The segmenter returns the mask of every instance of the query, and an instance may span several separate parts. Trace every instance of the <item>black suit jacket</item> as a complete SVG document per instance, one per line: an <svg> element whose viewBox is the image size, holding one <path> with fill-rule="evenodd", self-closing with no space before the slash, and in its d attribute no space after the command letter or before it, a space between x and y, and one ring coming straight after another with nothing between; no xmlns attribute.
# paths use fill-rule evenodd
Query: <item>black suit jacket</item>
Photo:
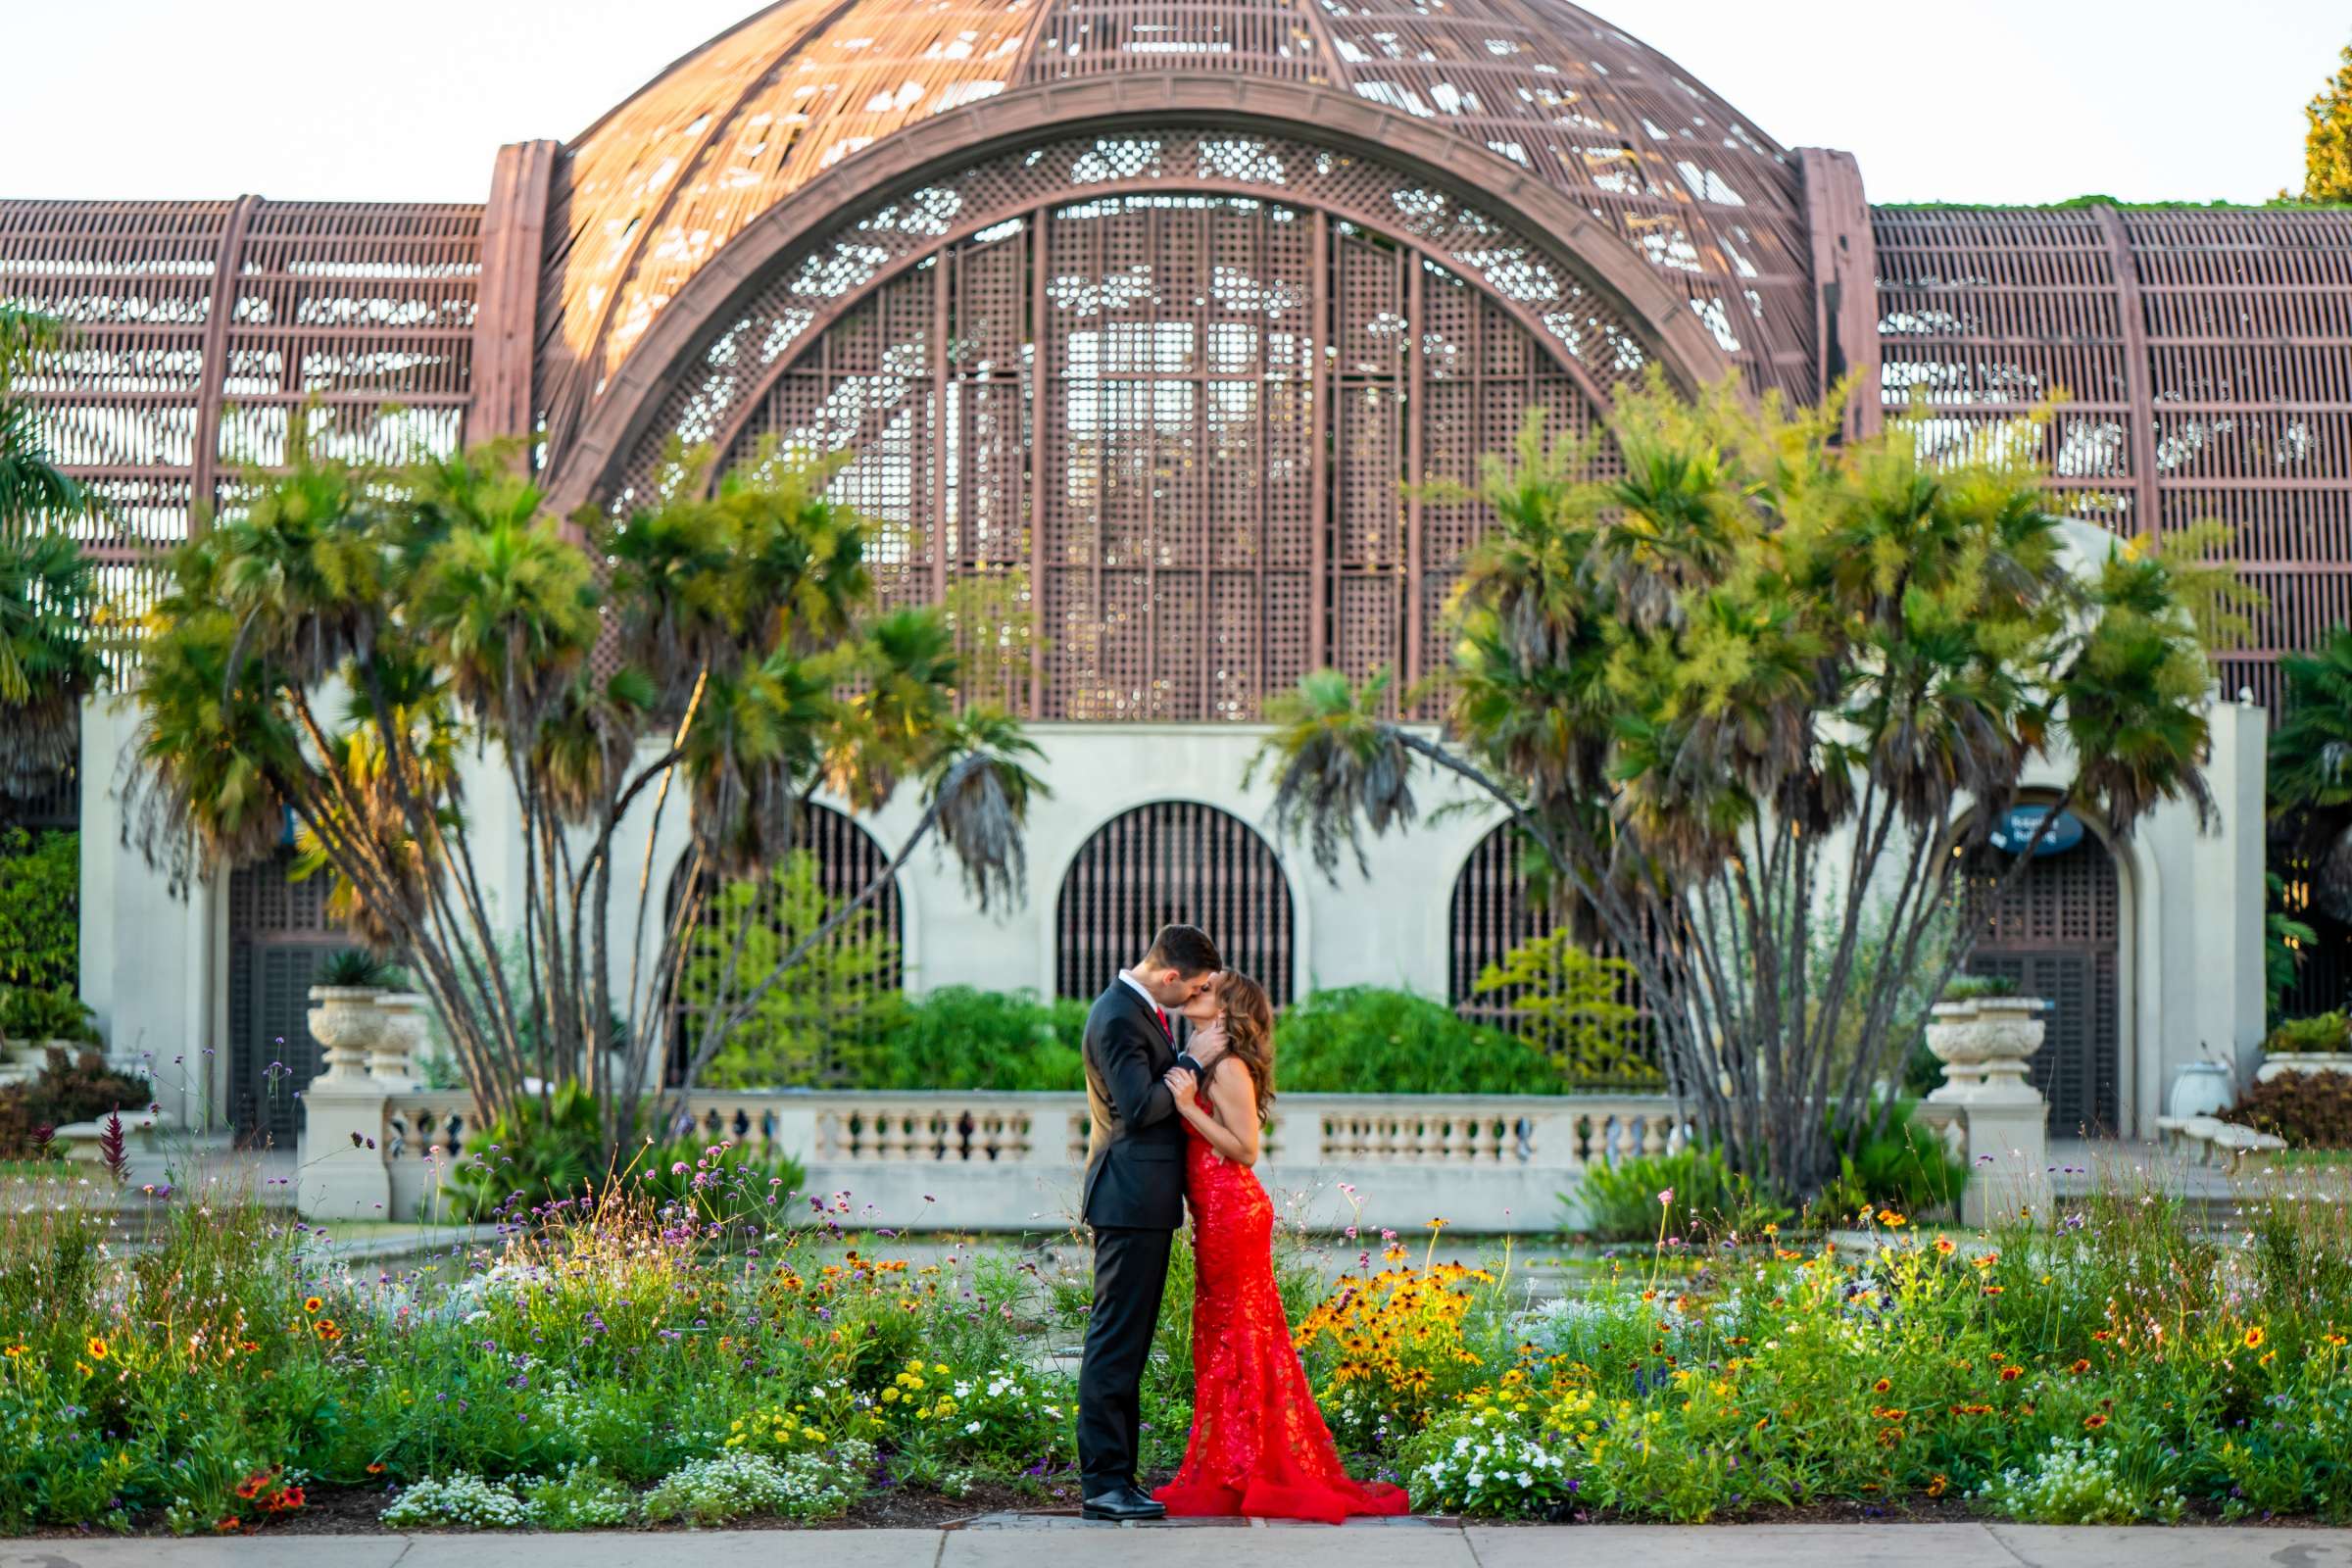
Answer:
<svg viewBox="0 0 2352 1568"><path fill-rule="evenodd" d="M1089 1225L1174 1230L1183 1223L1185 1125L1161 1077L1180 1057L1144 998L1123 980L1115 979L1090 1010L1083 1043L1091 1124L1081 1215Z"/></svg>

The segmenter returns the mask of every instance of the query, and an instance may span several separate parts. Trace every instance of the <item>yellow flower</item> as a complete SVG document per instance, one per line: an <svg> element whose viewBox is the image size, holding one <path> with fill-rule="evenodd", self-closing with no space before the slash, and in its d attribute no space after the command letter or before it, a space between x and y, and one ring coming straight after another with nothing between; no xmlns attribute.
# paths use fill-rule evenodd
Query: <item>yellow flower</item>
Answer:
<svg viewBox="0 0 2352 1568"><path fill-rule="evenodd" d="M2265 1331L2259 1326L2247 1328L2243 1337L2243 1344L2248 1348L2257 1348L2264 1343Z"/></svg>
<svg viewBox="0 0 2352 1568"><path fill-rule="evenodd" d="M313 1296L306 1298L303 1303L303 1307L306 1313L316 1314L322 1309L322 1299L317 1296Z"/></svg>
<svg viewBox="0 0 2352 1568"><path fill-rule="evenodd" d="M87 1342L86 1350L93 1361L102 1361L109 1355L109 1348L104 1338L92 1337Z"/></svg>

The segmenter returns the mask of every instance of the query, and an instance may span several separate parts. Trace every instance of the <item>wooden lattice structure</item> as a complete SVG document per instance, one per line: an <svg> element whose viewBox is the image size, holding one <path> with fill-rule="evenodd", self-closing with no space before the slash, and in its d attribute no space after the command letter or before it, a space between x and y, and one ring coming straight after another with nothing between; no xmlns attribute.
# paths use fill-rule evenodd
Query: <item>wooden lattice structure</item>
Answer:
<svg viewBox="0 0 2352 1568"><path fill-rule="evenodd" d="M1804 400L1853 378L1852 429L1919 401L1939 443L2062 398L2044 452L2069 511L2126 534L2171 534L2209 516L2234 529L2227 550L2270 604L2222 679L2275 706L2277 658L2352 619L2352 211L1872 209L1852 155L1783 147L1658 52L1562 0L1136 3L1132 0L786 0L683 57L575 138L501 149L482 205L0 202L0 299L64 316L77 341L30 382L64 462L109 504L86 543L136 606L142 556L237 499L240 471L281 462L298 424L330 449L383 459L492 436L524 436L555 508L630 506L674 480L677 447L710 444L725 468L764 453L855 452L837 484L880 525L874 567L893 602L928 602L979 581L1034 629L1004 692L1027 717L1091 721L1248 721L1306 668L1396 669L1401 688L1442 662L1442 604L1478 518L1413 487L1430 476L1464 477L1540 407L1556 428L1590 429L1620 386L1654 369L1687 386L1731 373ZM1066 976L1133 956L1087 947L1090 916L1064 933ZM1509 924L1497 849L1467 917ZM1260 877L1238 840L1221 866Z"/></svg>
<svg viewBox="0 0 2352 1568"><path fill-rule="evenodd" d="M2047 1100L2049 1127L2061 1136L2113 1134L2122 1127L2119 967L2122 910L2117 862L2098 834L2089 832L2063 854L2038 858L2013 877L2013 857L1991 848L1976 851L1961 904L1974 945L1965 966L1969 973L2009 979L2020 993L2049 1002L2043 1045L2029 1061L2033 1084Z"/></svg>

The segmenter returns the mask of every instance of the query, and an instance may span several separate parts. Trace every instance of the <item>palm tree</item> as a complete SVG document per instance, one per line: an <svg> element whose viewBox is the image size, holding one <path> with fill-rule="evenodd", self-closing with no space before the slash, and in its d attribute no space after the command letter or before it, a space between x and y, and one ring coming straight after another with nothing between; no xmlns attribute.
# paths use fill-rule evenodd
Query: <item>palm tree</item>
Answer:
<svg viewBox="0 0 2352 1568"><path fill-rule="evenodd" d="M1787 413L1718 386L1688 402L1655 382L1619 402L1608 430L1617 461L1602 466L1598 444L1543 445L1532 423L1512 460L1491 460L1477 493L1494 524L1467 559L1453 605L1444 735L1380 719L1378 698L1321 671L1269 712L1276 725L1257 760L1275 771L1275 820L1328 869L1371 832L1411 821L1416 772L1437 770L1514 825L1558 918L1621 954L1640 977L1673 1093L1734 1169L1800 1198L1836 1174L1839 1147L1884 1128L1893 1105L1874 1090L1899 1067L1924 969L1936 996L1968 955L1946 937L1971 846L2017 797L2030 761L2080 758L2059 804L2093 807L2122 833L2164 799L2206 809L2203 621L2215 622L2229 596L2187 558L2111 550L2087 570L2075 565L2017 432L2002 432L1966 461L1932 467L1905 427L1867 443L1838 443L1834 411Z"/></svg>
<svg viewBox="0 0 2352 1568"><path fill-rule="evenodd" d="M80 706L101 680L105 662L90 628L105 621L94 566L64 528L93 509L86 491L59 468L47 447L35 405L18 386L23 374L63 342L62 328L53 319L0 305L0 798L41 795L76 759Z"/></svg>
<svg viewBox="0 0 2352 1568"><path fill-rule="evenodd" d="M933 834L957 856L983 904L1017 892L1033 751L1008 718L954 707L957 670L947 629L936 612L875 612L862 519L824 496L822 472L779 471L702 495L700 481L625 516L594 523L586 547L542 513L537 489L491 450L391 472L296 456L286 473L260 476L250 512L175 551L146 658L135 809L144 847L183 871L257 858L290 809L308 866L333 878L333 903L375 947L403 954L437 1005L484 1118L503 1117L572 1083L596 1096L614 1139L638 1124L665 1062L684 1056L681 1099L735 1029ZM759 974L726 954L689 1010L669 1006L708 896L693 891L670 911L660 901L649 858L673 794L687 811L689 890L782 863L801 842L810 799L829 785L855 809L873 810L906 780L918 780L925 808L889 867ZM519 830L519 887L487 888L472 847L478 808L466 791L504 788ZM647 846L645 865L620 865L616 842L624 818ZM612 962L616 909L632 963L617 995ZM458 765L469 740L495 762L487 777ZM684 1013L690 1038L664 1040L662 1022Z"/></svg>

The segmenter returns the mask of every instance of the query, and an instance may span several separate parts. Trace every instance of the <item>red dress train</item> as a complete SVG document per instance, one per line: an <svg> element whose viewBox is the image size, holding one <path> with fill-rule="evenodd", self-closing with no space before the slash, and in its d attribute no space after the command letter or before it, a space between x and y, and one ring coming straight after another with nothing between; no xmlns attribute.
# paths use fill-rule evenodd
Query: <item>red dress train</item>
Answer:
<svg viewBox="0 0 2352 1568"><path fill-rule="evenodd" d="M1193 1212L1196 1287L1193 1325L1196 1403L1188 1450L1176 1478L1152 1494L1173 1516L1242 1516L1340 1523L1349 1515L1403 1515L1410 1510L1407 1494L1393 1485L1354 1482L1347 1475L1297 1354L1274 1278L1271 1257L1273 1205L1251 1168L1223 1159L1198 1131L1188 1126L1187 1198Z"/></svg>

